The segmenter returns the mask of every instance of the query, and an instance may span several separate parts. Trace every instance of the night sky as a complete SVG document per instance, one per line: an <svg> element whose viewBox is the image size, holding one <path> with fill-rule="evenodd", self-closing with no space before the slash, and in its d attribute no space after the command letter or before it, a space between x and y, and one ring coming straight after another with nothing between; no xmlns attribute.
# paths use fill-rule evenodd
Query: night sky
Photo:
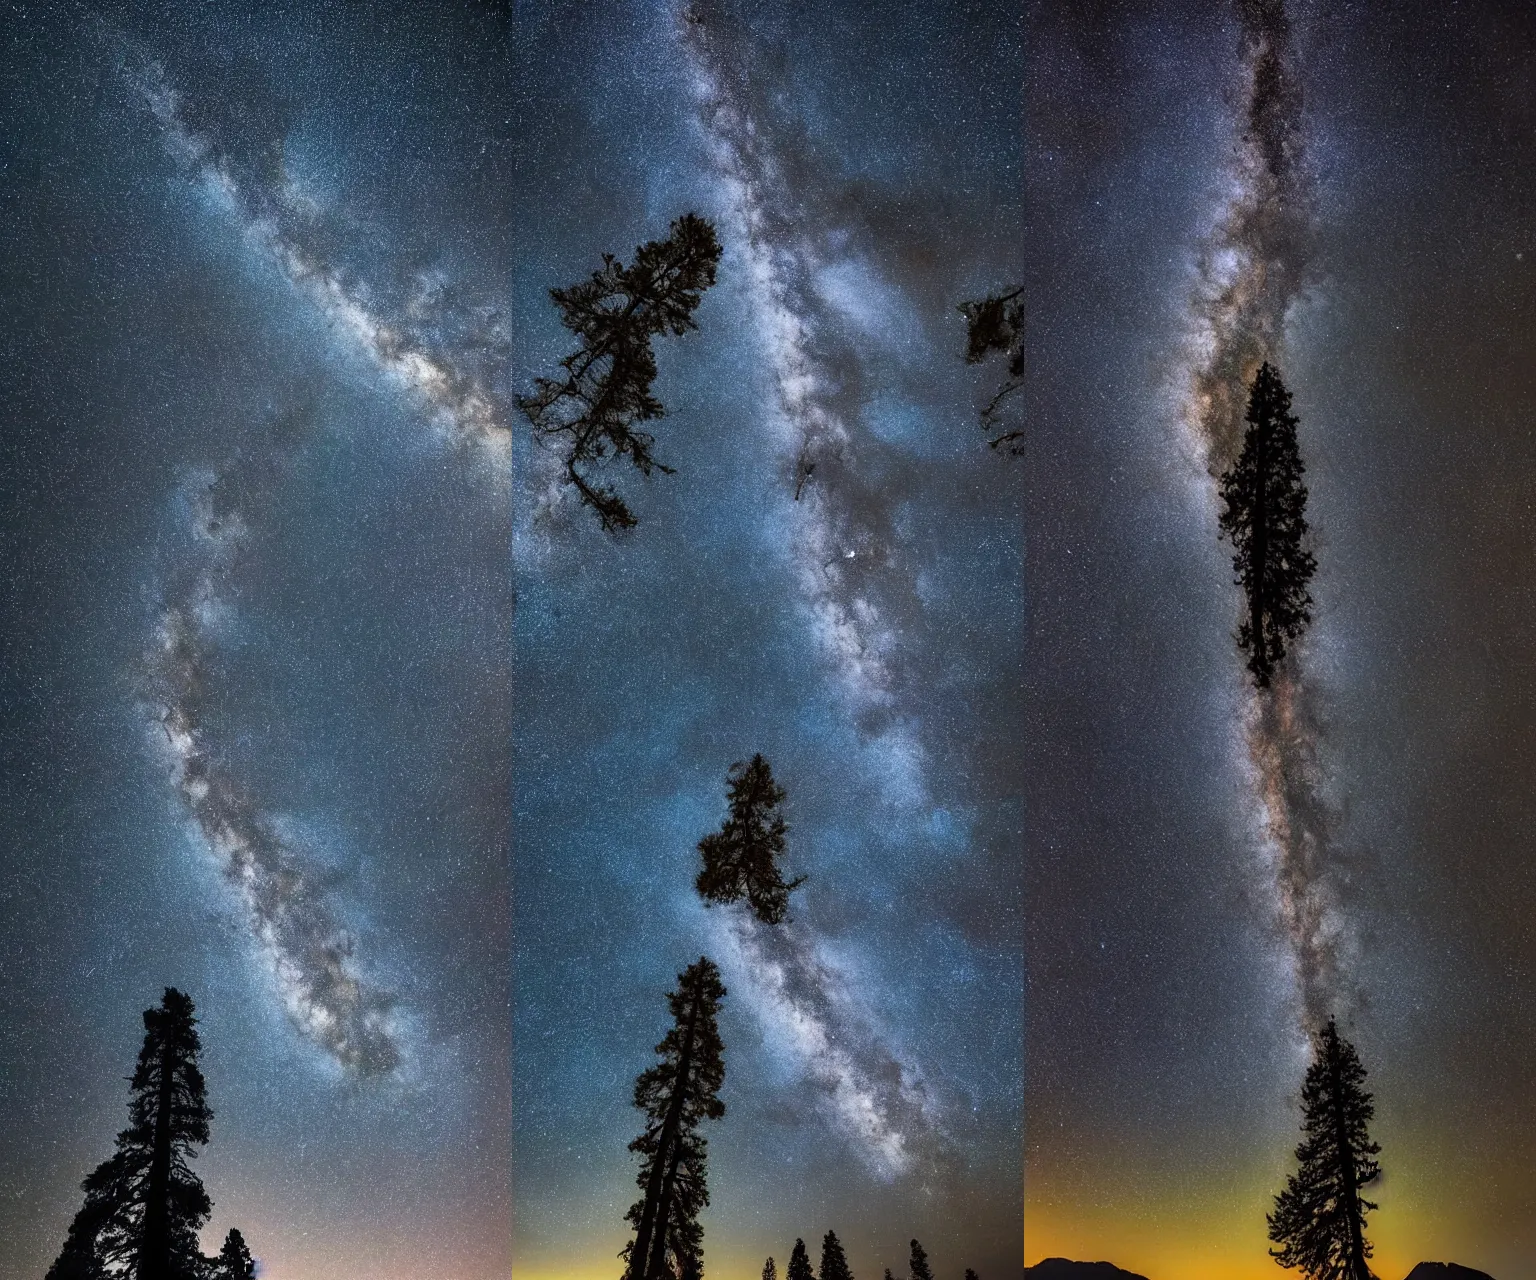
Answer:
<svg viewBox="0 0 1536 1280"><path fill-rule="evenodd" d="M974 418L992 374L965 367L958 303L1023 273L1019 15L1003 6L612 5L6 7L0 221L4 236L3 635L3 1110L0 1274L40 1276L122 1118L141 1011L174 983L198 1001L214 1125L198 1168L216 1204L206 1244L240 1226L270 1279L615 1275L634 1189L632 1079L651 1060L676 972L705 951L725 970L726 1118L711 1129L710 1275L744 1278L836 1227L861 1275L905 1268L907 1239L921 1237L941 1274L1011 1270L1022 1231L1022 804L1018 783L1024 554L1018 473L986 450ZM660 345L658 452L676 476L616 475L642 523L616 541L561 491L517 415L514 397L566 350L547 291L654 237L690 208L717 222L725 255L695 333ZM787 928L769 932L694 896L695 842L723 818L726 769L759 750L789 792L790 871L808 876Z"/></svg>
<svg viewBox="0 0 1536 1280"><path fill-rule="evenodd" d="M1536 449L1536 14L1525 4L1294 5L1281 25L1272 6L1145 5L1031 6L1025 32L1026 281L1032 298L1028 402L1036 428L1018 473L1025 522L1025 728L1016 748L1025 805L1027 1015L1025 1258L1101 1256L1152 1277L1272 1277L1263 1216L1291 1167L1308 1020L1335 1012L1371 1073L1385 1176L1376 1189L1374 1269L1393 1280L1422 1259L1455 1260L1505 1278L1536 1271L1536 879L1530 794L1536 730L1533 569ZM1285 804L1265 805L1278 737L1257 715L1232 638L1240 608L1208 468L1231 446L1207 394L1266 355L1294 393L1317 558L1316 620L1293 671ZM1268 50L1289 70L1254 132L1254 70ZM1291 819L1289 846L1272 839L1276 811ZM1262 138L1284 143L1267 164Z"/></svg>
<svg viewBox="0 0 1536 1280"><path fill-rule="evenodd" d="M1371 1227L1383 1280L1432 1257L1518 1280L1536 1267L1536 503L1536 12L1522 3L892 3L687 0L488 4L14 4L0 15L0 1277L41 1277L123 1116L142 1010L175 984L198 1002L214 1130L197 1167L216 1205L204 1244L239 1226L271 1280L616 1277L634 1185L632 1082L663 1033L674 975L703 953L724 970L725 1118L711 1126L707 1272L741 1280L836 1228L860 1277L905 1273L908 1239L921 1238L942 1280L1057 1255L1108 1259L1159 1280L1273 1277L1263 1218L1290 1167L1309 1025L1335 1014L1369 1069L1385 1170ZM609 469L640 525L615 539L573 500L515 403L570 347L548 295L694 210L715 222L725 252L692 334L658 340L661 476ZM1235 453L1243 381L1270 359L1295 395L1317 561L1315 624L1270 699L1253 695L1232 637L1241 612L1212 477ZM723 819L726 769L758 751L786 789L793 922L773 930L695 896L696 842ZM1029 305L1021 457L987 449L977 418L1004 370L966 367L959 301L1019 284Z"/></svg>

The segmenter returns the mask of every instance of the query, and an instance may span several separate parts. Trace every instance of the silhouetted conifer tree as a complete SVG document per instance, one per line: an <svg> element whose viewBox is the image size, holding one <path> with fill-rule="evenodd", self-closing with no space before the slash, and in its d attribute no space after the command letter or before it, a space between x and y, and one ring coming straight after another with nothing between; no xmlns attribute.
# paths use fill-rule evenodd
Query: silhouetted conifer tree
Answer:
<svg viewBox="0 0 1536 1280"><path fill-rule="evenodd" d="M774 1258L770 1256L765 1263L762 1272L762 1280L777 1280L777 1272Z"/></svg>
<svg viewBox="0 0 1536 1280"><path fill-rule="evenodd" d="M660 1061L637 1077L633 1103L647 1115L646 1129L629 1146L642 1157L637 1181L644 1195L626 1214L637 1234L620 1256L627 1258L626 1280L665 1280L702 1274L701 1253L702 1230L695 1219L708 1202L706 1179L707 1141L697 1129L703 1120L720 1118L726 1109L717 1096L724 1078L723 1047L717 1027L718 1002L727 994L716 966L703 956L679 975L677 989L667 995L674 1024L656 1048Z"/></svg>
<svg viewBox="0 0 1536 1280"><path fill-rule="evenodd" d="M813 1272L806 1247L802 1239L797 1239L793 1249L786 1273L786 1280L816 1280Z"/></svg>
<svg viewBox="0 0 1536 1280"><path fill-rule="evenodd" d="M893 1274L888 1267L884 1271L883 1280L894 1280Z"/></svg>
<svg viewBox="0 0 1536 1280"><path fill-rule="evenodd" d="M1024 365L1024 319L1023 288L1019 287L980 300L964 302L959 308L968 325L966 363L981 363L994 354L1003 354L1007 363L1007 379L982 412L981 420L993 449L1008 444L1011 453L1019 454L1023 430L1007 428L1001 419L1004 402L1023 385Z"/></svg>
<svg viewBox="0 0 1536 1280"><path fill-rule="evenodd" d="M774 782L769 763L758 753L748 763L736 762L728 772L729 814L718 832L705 836L697 846L704 864L696 880L696 889L707 904L726 904L746 899L756 917L763 923L777 925L788 920L789 893L804 882L804 877L785 882L778 860L784 854L787 823L778 809L787 794Z"/></svg>
<svg viewBox="0 0 1536 1280"><path fill-rule="evenodd" d="M212 1270L216 1280L256 1280L255 1262L239 1229L231 1228L227 1234Z"/></svg>
<svg viewBox="0 0 1536 1280"><path fill-rule="evenodd" d="M677 336L697 327L692 317L706 290L714 284L721 248L711 222L689 212L671 223L669 238L640 245L629 267L607 253L602 268L581 284L549 290L566 327L580 339L579 347L561 361L563 376L536 379L533 394L519 398L519 406L539 437L563 440L566 478L609 533L635 526L637 519L612 487L595 483L587 469L608 459L626 456L643 475L673 472L653 456L654 437L635 424L659 419L666 411L651 389L657 370L651 339L666 332Z"/></svg>
<svg viewBox="0 0 1536 1280"><path fill-rule="evenodd" d="M1248 656L1248 666L1258 687L1268 687L1273 671L1285 655L1287 642L1296 640L1311 620L1312 599L1307 588L1316 567L1315 557L1304 547L1308 528L1305 516L1307 495L1296 435L1297 421L1290 411L1291 399L1275 369L1265 362L1254 379L1246 415L1247 426L1242 451L1235 465L1221 478L1220 488L1225 507L1220 517L1220 531L1233 542L1236 579L1246 596L1247 616L1238 633L1238 645Z"/></svg>
<svg viewBox="0 0 1536 1280"><path fill-rule="evenodd" d="M973 1269L967 1268L964 1274L964 1280L979 1280L977 1274Z"/></svg>
<svg viewBox="0 0 1536 1280"><path fill-rule="evenodd" d="M910 1243L910 1280L933 1280L933 1274L929 1265L926 1253L918 1241L914 1238Z"/></svg>
<svg viewBox="0 0 1536 1280"><path fill-rule="evenodd" d="M211 1201L188 1162L208 1139L212 1114L206 1103L204 1082L197 1060L200 1049L192 1000L173 988L167 988L160 1007L144 1011L145 1036L131 1084L130 1125L116 1136L116 1152L84 1179L85 1202L73 1222L65 1247L49 1272L50 1280L92 1280L108 1274L128 1280L200 1280L204 1265L196 1234L211 1214Z"/></svg>
<svg viewBox="0 0 1536 1280"><path fill-rule="evenodd" d="M854 1280L843 1247L834 1232L829 1230L824 1237L821 1256L820 1271L820 1280Z"/></svg>
<svg viewBox="0 0 1536 1280"><path fill-rule="evenodd" d="M1378 1207L1360 1197L1360 1189L1380 1176L1379 1147L1369 1139L1368 1126L1374 1115L1373 1097L1363 1090L1366 1073L1353 1046L1341 1037L1332 1019L1315 1038L1314 1055L1302 1089L1304 1139L1295 1151L1299 1167L1276 1200L1274 1213L1268 1215L1269 1239L1281 1248L1270 1251L1282 1267L1299 1269L1311 1280L1371 1280L1367 1261L1373 1251L1364 1234L1366 1213Z"/></svg>

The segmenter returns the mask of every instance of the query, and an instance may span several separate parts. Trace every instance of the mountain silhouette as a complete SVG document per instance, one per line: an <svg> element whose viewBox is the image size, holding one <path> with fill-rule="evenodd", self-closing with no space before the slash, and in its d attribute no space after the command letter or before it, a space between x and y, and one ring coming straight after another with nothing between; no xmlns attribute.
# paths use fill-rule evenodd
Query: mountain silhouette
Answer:
<svg viewBox="0 0 1536 1280"><path fill-rule="evenodd" d="M1488 1273L1453 1263L1431 1262L1426 1261L1417 1264L1405 1280L1494 1280Z"/></svg>
<svg viewBox="0 0 1536 1280"><path fill-rule="evenodd" d="M1024 1280L1147 1280L1140 1275L1124 1270L1104 1261L1083 1262L1060 1258L1048 1258L1023 1270ZM1431 1273L1423 1277L1417 1277L1413 1280L1475 1280L1481 1273L1469 1273L1465 1276Z"/></svg>

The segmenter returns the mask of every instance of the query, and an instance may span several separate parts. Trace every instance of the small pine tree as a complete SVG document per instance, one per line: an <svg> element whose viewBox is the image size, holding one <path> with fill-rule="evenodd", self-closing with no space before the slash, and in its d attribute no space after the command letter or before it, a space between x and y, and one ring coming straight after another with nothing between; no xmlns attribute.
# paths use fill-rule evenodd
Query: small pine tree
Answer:
<svg viewBox="0 0 1536 1280"><path fill-rule="evenodd" d="M1339 1035L1332 1018L1316 1038L1313 1061L1308 1070L1302 1092L1304 1138L1295 1152L1299 1167L1276 1200L1274 1213L1268 1215L1269 1239L1281 1248L1270 1251L1282 1267L1300 1269L1309 1280L1372 1280L1366 1261L1374 1251L1364 1235L1366 1213L1378 1207L1360 1197L1360 1189L1380 1176L1379 1146L1370 1140L1367 1127L1374 1116L1373 1097L1363 1089L1366 1073L1353 1046Z"/></svg>
<svg viewBox="0 0 1536 1280"><path fill-rule="evenodd" d="M910 1243L910 1280L933 1280L933 1274L929 1265L926 1252L917 1240L913 1239Z"/></svg>
<svg viewBox="0 0 1536 1280"><path fill-rule="evenodd" d="M824 1237L822 1249L820 1271L820 1280L854 1280L843 1247L834 1232L829 1230Z"/></svg>
<svg viewBox="0 0 1536 1280"><path fill-rule="evenodd" d="M802 1239L797 1239L793 1249L786 1273L786 1280L815 1280L806 1247Z"/></svg>
<svg viewBox="0 0 1536 1280"><path fill-rule="evenodd" d="M160 1008L144 1011L145 1037L131 1082L130 1125L117 1135L115 1153L82 1181L86 1199L71 1227L65 1247L49 1272L50 1280L91 1280L116 1273L137 1280L199 1280L205 1266L196 1235L211 1214L211 1200L188 1163L208 1140L212 1113L206 1102L204 1080L197 1062L200 1046L192 1000L174 988L166 988Z"/></svg>
<svg viewBox="0 0 1536 1280"><path fill-rule="evenodd" d="M979 1280L977 1274L973 1269L967 1268L964 1274L964 1280Z"/></svg>
<svg viewBox="0 0 1536 1280"><path fill-rule="evenodd" d="M884 1271L883 1280L894 1280L893 1275L889 1268L885 1268Z"/></svg>
<svg viewBox="0 0 1536 1280"><path fill-rule="evenodd" d="M667 995L674 1024L656 1048L661 1061L641 1073L635 1083L634 1104L648 1117L644 1131L629 1145L642 1159L637 1181L644 1195L626 1214L637 1235L620 1255L627 1260L625 1280L662 1280L702 1274L701 1250L702 1232L696 1217L707 1204L707 1142L697 1128L703 1120L721 1118L726 1108L717 1096L724 1079L723 1047L717 1027L718 1002L727 994L716 966L703 956L679 975L677 989Z"/></svg>
<svg viewBox="0 0 1536 1280"><path fill-rule="evenodd" d="M1007 363L1007 379L981 413L981 421L992 449L1007 444L1011 453L1018 455L1024 432L1019 428L1010 429L1001 420L1004 402L1023 385L1024 366L1024 320L1023 287L965 302L958 308L967 321L967 340L966 363L981 363L995 353L1003 354Z"/></svg>
<svg viewBox="0 0 1536 1280"><path fill-rule="evenodd" d="M666 409L650 390L657 373L651 338L667 333L677 336L698 327L692 316L715 279L721 248L712 223L690 212L671 223L669 238L640 245L629 268L607 253L602 268L581 284L549 290L564 325L580 339L576 350L561 360L562 377L536 379L534 393L519 398L518 405L539 438L564 440L565 480L576 489L581 502L595 510L604 531L615 532L633 527L638 521L614 488L594 482L587 468L625 455L645 477L654 472L673 473L653 456L654 437L636 424L661 418Z"/></svg>
<svg viewBox="0 0 1536 1280"><path fill-rule="evenodd" d="M1246 598L1247 615L1236 637L1258 688L1266 688L1289 643L1297 639L1310 622L1312 601L1307 587L1316 569L1315 557L1305 548L1308 527L1305 515L1307 496L1290 397L1274 368L1265 362L1254 378L1246 415L1247 427L1240 457L1219 483L1225 506L1219 520L1221 532L1234 544L1234 568Z"/></svg>
<svg viewBox="0 0 1536 1280"><path fill-rule="evenodd" d="M213 1269L216 1280L256 1280L255 1262L239 1229L231 1228L226 1236Z"/></svg>
<svg viewBox="0 0 1536 1280"><path fill-rule="evenodd" d="M746 899L758 920L775 926L788 920L789 893L805 882L802 876L786 883L778 860L784 855L787 824L779 808L787 794L773 779L770 766L761 754L755 754L749 763L736 762L727 773L729 814L719 830L702 838L697 845L703 864L694 884L706 904L726 904Z"/></svg>
<svg viewBox="0 0 1536 1280"><path fill-rule="evenodd" d="M762 1271L762 1280L777 1280L777 1272L774 1258L770 1256L767 1258Z"/></svg>

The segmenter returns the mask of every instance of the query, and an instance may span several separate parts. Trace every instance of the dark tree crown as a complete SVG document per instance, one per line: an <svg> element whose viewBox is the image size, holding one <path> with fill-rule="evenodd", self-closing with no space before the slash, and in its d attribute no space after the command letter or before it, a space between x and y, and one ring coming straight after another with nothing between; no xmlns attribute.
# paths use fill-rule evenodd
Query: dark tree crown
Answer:
<svg viewBox="0 0 1536 1280"><path fill-rule="evenodd" d="M793 1249L786 1273L786 1280L815 1280L807 1249L802 1239L797 1239Z"/></svg>
<svg viewBox="0 0 1536 1280"><path fill-rule="evenodd" d="M844 1249L835 1233L829 1230L823 1240L819 1280L854 1280Z"/></svg>
<svg viewBox="0 0 1536 1280"><path fill-rule="evenodd" d="M636 425L663 417L666 409L651 391L657 370L651 339L664 334L679 335L697 327L693 317L705 291L714 284L721 248L712 223L690 212L672 222L668 238L641 244L628 268L611 254L604 254L604 267L577 285L549 290L565 327L580 339L577 349L561 360L563 376L536 379L534 392L517 403L539 438L563 440L565 476L608 533L632 528L638 521L614 488L594 481L590 468L624 456L644 475L673 472L653 456L654 436Z"/></svg>
<svg viewBox="0 0 1536 1280"><path fill-rule="evenodd" d="M1015 456L1021 451L1022 429L1009 428L1001 421L1005 401L1024 384L1024 318L1023 288L1019 287L960 304L959 310L967 321L967 346L965 361L970 364L980 363L999 353L1006 360L1007 378L980 415L991 447L995 449L1006 444Z"/></svg>
<svg viewBox="0 0 1536 1280"><path fill-rule="evenodd" d="M64 1248L48 1273L51 1280L102 1280L117 1274L138 1280L200 1280L205 1266L196 1235L211 1214L211 1201L189 1162L208 1140L212 1113L205 1098L205 1083L197 1061L200 1047L192 999L174 988L166 988L160 1007L144 1011L145 1036L130 1084L129 1125L117 1135L115 1153L83 1179L84 1202L73 1221Z"/></svg>
<svg viewBox="0 0 1536 1280"><path fill-rule="evenodd" d="M1248 610L1236 637L1258 688L1267 688L1290 643L1296 640L1310 623L1312 602L1308 587L1317 565L1307 547L1306 489L1290 396L1275 369L1265 362L1254 377L1246 417L1247 425L1242 451L1235 465L1220 478L1220 492L1225 506L1219 520L1221 532L1233 542L1236 582L1243 590Z"/></svg>
<svg viewBox="0 0 1536 1280"><path fill-rule="evenodd" d="M1270 1253L1282 1267L1299 1269L1310 1280L1372 1280L1366 1261L1374 1250L1364 1235L1366 1214L1378 1206L1360 1197L1360 1189L1380 1176L1379 1146L1370 1140L1367 1127L1374 1116L1373 1098L1363 1087L1367 1075L1354 1047L1340 1036L1332 1019L1316 1037L1312 1061L1301 1094L1304 1138L1295 1152L1299 1167L1275 1201L1275 1210L1267 1217L1270 1241L1281 1246Z"/></svg>
<svg viewBox="0 0 1536 1280"><path fill-rule="evenodd" d="M788 919L789 894L806 881L804 876L785 882L779 862L785 851L788 826L779 808L787 794L774 780L769 763L758 753L748 763L736 762L727 773L729 814L718 832L705 836L697 845L703 864L695 882L697 891L707 904L728 904L745 899L756 917L765 924L779 925Z"/></svg>
<svg viewBox="0 0 1536 1280"><path fill-rule="evenodd" d="M932 1271L927 1258L926 1252L917 1240L910 1240L910 1274L911 1280L934 1280Z"/></svg>
<svg viewBox="0 0 1536 1280"><path fill-rule="evenodd" d="M231 1227L224 1241L217 1259L214 1271L217 1280L256 1280L255 1262L240 1231Z"/></svg>

